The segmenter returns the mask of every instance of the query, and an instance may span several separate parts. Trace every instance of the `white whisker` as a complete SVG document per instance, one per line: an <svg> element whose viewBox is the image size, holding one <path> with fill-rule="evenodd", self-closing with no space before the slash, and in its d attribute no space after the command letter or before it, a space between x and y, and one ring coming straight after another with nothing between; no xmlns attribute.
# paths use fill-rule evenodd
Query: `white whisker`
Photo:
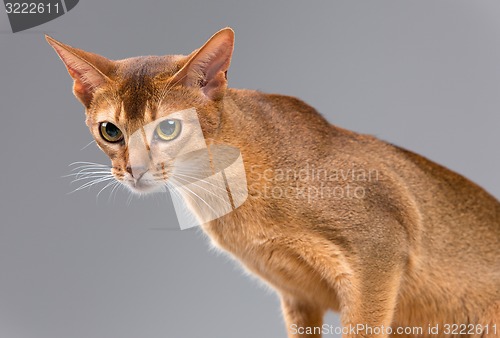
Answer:
<svg viewBox="0 0 500 338"><path fill-rule="evenodd" d="M113 191L114 193L116 189L121 185L122 185L120 181L115 181L115 183L113 187L110 192L110 194L108 198L108 203L109 203L112 196L113 196ZM115 193L115 199L114 197L113 202L115 201L116 195Z"/></svg>
<svg viewBox="0 0 500 338"><path fill-rule="evenodd" d="M172 176L171 178L175 180L181 180L188 183L193 185L202 189L211 195L230 205L229 201L226 200L215 193L193 182L191 182L183 178L179 177ZM226 190L219 187L216 187L222 190L227 193L227 191ZM185 185L183 185L182 188L185 188Z"/></svg>
<svg viewBox="0 0 500 338"><path fill-rule="evenodd" d="M105 183L105 185L98 193L96 197L97 199L102 191L111 186L115 182L107 182L115 179L115 178L111 171L111 166L92 162L82 161L77 161L68 165L73 168L71 170L72 172L66 175L61 176L74 179L70 182L73 183L83 181L83 184L78 187L72 191L67 194L75 193L77 191L87 188L89 188L99 183ZM92 142L87 145L88 147Z"/></svg>
<svg viewBox="0 0 500 338"><path fill-rule="evenodd" d="M75 162L74 162L68 165L69 166L78 165L76 164L92 165L99 166L108 167L110 166L102 164L91 162L81 161L77 161Z"/></svg>
<svg viewBox="0 0 500 338"><path fill-rule="evenodd" d="M222 191L226 192L228 191L220 186L219 186L206 180L201 177L192 176L176 172L176 173L172 175L172 177L179 176L186 177L184 178L194 179L198 181L198 182L202 182L212 186ZM188 182L190 181L186 179L187 183ZM191 183L193 183L192 181Z"/></svg>
<svg viewBox="0 0 500 338"><path fill-rule="evenodd" d="M111 171L107 170L108 171L91 171L83 170L76 173L72 173L65 175L61 176L63 177L78 176L94 174L111 174Z"/></svg>
<svg viewBox="0 0 500 338"><path fill-rule="evenodd" d="M98 201L99 195L107 188L113 185L114 184L116 184L116 181L112 181L108 183L97 193L96 197L96 201Z"/></svg>
<svg viewBox="0 0 500 338"><path fill-rule="evenodd" d="M88 188L98 183L99 183L114 179L114 177L100 177L102 178L95 179L89 182L84 183L84 184L79 187L75 189L69 193L67 194L71 194L75 192L83 189Z"/></svg>
<svg viewBox="0 0 500 338"><path fill-rule="evenodd" d="M211 205L207 202L201 197L193 191L186 186L183 186L179 188L186 190L189 193L197 197L197 199L201 201L202 202L214 212L214 215L217 215L217 211L210 206ZM199 205L198 202L197 204Z"/></svg>
<svg viewBox="0 0 500 338"><path fill-rule="evenodd" d="M100 170L107 169L112 169L108 166L104 166L86 165L82 165L71 169L71 171L81 170L92 169Z"/></svg>
<svg viewBox="0 0 500 338"><path fill-rule="evenodd" d="M130 204L132 200L134 194L130 191L129 190L129 195L127 199L127 203L126 201L127 206L130 206Z"/></svg>
<svg viewBox="0 0 500 338"><path fill-rule="evenodd" d="M71 183L74 183L83 180L92 179L92 180L96 179L107 178L114 178L114 176L110 174L108 175L95 175L91 176L79 177L71 181Z"/></svg>
<svg viewBox="0 0 500 338"><path fill-rule="evenodd" d="M61 176L65 178L67 177L71 177L76 179L83 178L87 178L108 176L112 176L112 173L108 171L104 172L82 172Z"/></svg>
<svg viewBox="0 0 500 338"><path fill-rule="evenodd" d="M97 141L93 140L92 141L87 144L87 145L80 149L81 151L85 149L91 145L92 144L96 142Z"/></svg>

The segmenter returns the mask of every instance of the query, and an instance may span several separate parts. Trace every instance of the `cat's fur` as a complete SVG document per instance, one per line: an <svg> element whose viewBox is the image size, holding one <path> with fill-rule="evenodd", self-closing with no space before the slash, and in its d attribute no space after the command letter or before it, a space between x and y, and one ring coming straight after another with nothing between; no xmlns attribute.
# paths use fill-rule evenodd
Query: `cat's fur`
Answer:
<svg viewBox="0 0 500 338"><path fill-rule="evenodd" d="M442 324L489 324L491 332L483 337L499 337L492 331L491 324L500 325L500 203L480 187L463 177L418 155L367 135L362 135L331 125L310 106L296 98L253 91L227 88L226 74L230 63L234 40L233 30L226 28L215 34L205 45L188 56L140 57L115 61L65 45L49 37L48 41L60 56L74 80L74 93L86 108L87 123L99 146L112 159L112 170L117 179L134 188L133 170L128 170L127 146L107 143L99 136L98 122L111 121L121 128L126 137L145 124L174 111L196 107L205 139L211 144L228 144L240 149L244 161L249 191L248 200L233 212L202 226L214 243L234 256L248 269L262 278L280 294L289 337L321 337L319 332L308 335L292 328L320 327L326 310L340 311L343 326L364 324L376 327L421 326L426 337L428 325L441 324L440 333L433 337L445 337ZM342 337L388 337L361 331L347 332ZM270 193L271 189L289 193L285 197ZM314 175L314 170L326 172L331 176ZM147 161L143 164L153 171L155 166Z"/></svg>

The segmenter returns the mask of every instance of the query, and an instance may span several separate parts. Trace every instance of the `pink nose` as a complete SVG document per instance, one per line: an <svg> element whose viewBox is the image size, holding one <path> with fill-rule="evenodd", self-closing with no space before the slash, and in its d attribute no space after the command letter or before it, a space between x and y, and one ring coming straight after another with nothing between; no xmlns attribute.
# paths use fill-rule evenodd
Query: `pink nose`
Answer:
<svg viewBox="0 0 500 338"><path fill-rule="evenodd" d="M148 168L144 166L137 166L131 167L133 166L127 166L126 169L127 172L131 174L131 175L134 179L138 180L147 172Z"/></svg>

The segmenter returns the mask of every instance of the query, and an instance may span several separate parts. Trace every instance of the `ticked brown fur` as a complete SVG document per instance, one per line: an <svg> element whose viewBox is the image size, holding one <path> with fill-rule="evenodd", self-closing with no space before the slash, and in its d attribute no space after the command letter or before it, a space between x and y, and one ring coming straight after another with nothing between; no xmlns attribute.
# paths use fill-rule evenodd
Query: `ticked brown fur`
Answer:
<svg viewBox="0 0 500 338"><path fill-rule="evenodd" d="M329 310L340 311L343 326L363 324L372 327L422 327L422 336L500 337L491 325L500 325L500 203L483 189L461 176L416 154L372 137L345 130L330 124L310 106L296 98L253 91L227 88L226 74L231 60L234 38L233 31L227 27L214 35L205 45L188 56L143 57L114 61L63 44L49 37L48 41L60 56L74 80L74 93L86 108L87 123L99 146L112 159L112 170L118 180L131 183L134 174L129 168L127 148L124 144L108 144L98 133L99 122L108 121L118 125L126 137L145 125L171 112L196 107L205 139L210 144L227 144L240 149L244 162L249 194L247 201L233 212L202 226L215 245L231 254L249 270L260 277L279 293L289 337L321 337L322 316ZM443 330L444 324L489 325L489 333L447 335ZM343 337L385 337L389 335L361 331L344 333ZM440 324L439 335L429 335L427 327ZM144 162L147 169L154 171L157 164Z"/></svg>

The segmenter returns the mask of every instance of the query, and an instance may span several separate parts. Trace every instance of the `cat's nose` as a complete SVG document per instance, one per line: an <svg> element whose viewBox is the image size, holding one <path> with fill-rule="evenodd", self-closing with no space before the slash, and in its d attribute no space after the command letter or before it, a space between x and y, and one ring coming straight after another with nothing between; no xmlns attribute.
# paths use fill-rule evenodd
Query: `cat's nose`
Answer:
<svg viewBox="0 0 500 338"><path fill-rule="evenodd" d="M127 165L126 170L134 179L139 180L148 170L148 168L144 166L128 166Z"/></svg>

